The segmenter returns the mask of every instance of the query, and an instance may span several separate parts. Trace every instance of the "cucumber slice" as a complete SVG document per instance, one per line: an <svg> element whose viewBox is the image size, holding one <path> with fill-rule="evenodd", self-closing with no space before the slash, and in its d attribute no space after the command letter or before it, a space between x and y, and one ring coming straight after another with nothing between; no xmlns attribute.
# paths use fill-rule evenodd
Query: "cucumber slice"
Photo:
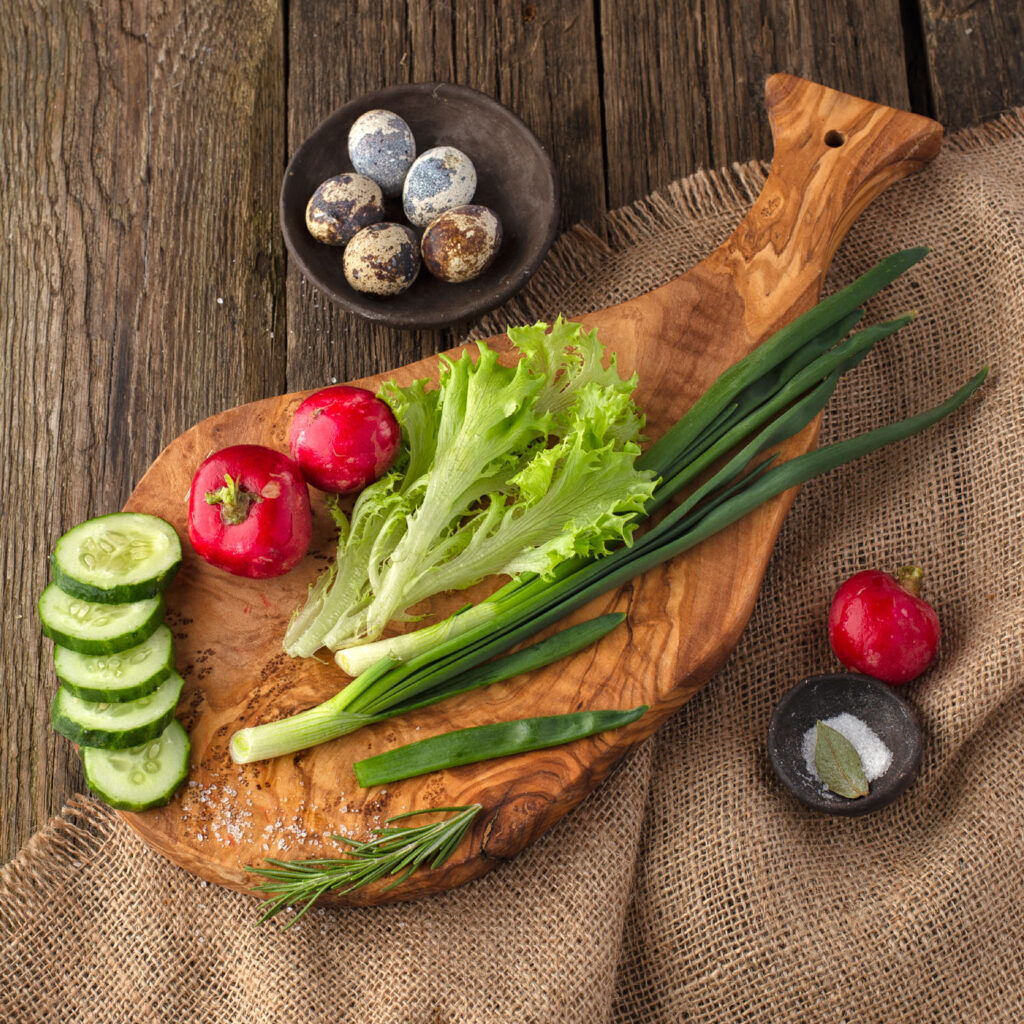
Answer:
<svg viewBox="0 0 1024 1024"><path fill-rule="evenodd" d="M172 718L183 686L183 678L172 671L165 681L149 695L130 701L115 703L106 703L81 700L62 687L57 690L51 709L51 723L56 730L80 746L110 749L126 749L155 738L161 734Z"/></svg>
<svg viewBox="0 0 1024 1024"><path fill-rule="evenodd" d="M190 742L185 729L173 718L162 734L151 740L134 747L117 751L83 747L81 751L85 776L88 787L110 806L121 810L140 811L167 804L187 775L189 766Z"/></svg>
<svg viewBox="0 0 1024 1024"><path fill-rule="evenodd" d="M122 604L110 604L91 602L68 594L52 582L45 589L37 604L44 634L63 647L86 654L105 654L119 652L142 643L155 631L163 619L165 608L163 594L143 600Z"/></svg>
<svg viewBox="0 0 1024 1024"><path fill-rule="evenodd" d="M114 654L87 655L56 645L54 652L56 674L67 690L83 701L120 702L133 700L151 694L167 677L174 667L172 634L166 625L162 625L142 644Z"/></svg>
<svg viewBox="0 0 1024 1024"><path fill-rule="evenodd" d="M115 604L138 601L161 593L171 581L181 564L182 554L180 541L174 528L163 519L143 513L114 513L93 518L71 529L60 538L51 557L52 571L56 582L67 594L90 601Z"/></svg>

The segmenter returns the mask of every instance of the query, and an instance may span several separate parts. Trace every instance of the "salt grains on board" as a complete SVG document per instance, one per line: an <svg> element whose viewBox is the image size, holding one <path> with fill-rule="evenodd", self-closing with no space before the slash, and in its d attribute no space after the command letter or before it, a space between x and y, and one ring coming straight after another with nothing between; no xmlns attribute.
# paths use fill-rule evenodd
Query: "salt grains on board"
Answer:
<svg viewBox="0 0 1024 1024"><path fill-rule="evenodd" d="M884 775L892 761L892 752L871 728L865 722L853 715L845 712L824 720L824 724L842 734L854 747L861 761L865 777L870 782ZM802 752L808 772L815 780L821 781L815 766L816 725L812 725L804 734L802 742Z"/></svg>

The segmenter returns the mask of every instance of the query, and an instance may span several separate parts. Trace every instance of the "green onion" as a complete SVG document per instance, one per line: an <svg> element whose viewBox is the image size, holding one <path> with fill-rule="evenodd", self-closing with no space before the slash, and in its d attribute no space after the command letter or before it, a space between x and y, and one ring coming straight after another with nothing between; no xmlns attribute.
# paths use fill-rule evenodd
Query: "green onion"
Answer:
<svg viewBox="0 0 1024 1024"><path fill-rule="evenodd" d="M601 595L709 537L773 497L820 474L925 429L959 407L985 379L985 369L941 405L909 419L816 450L766 470L750 484L700 518L694 525L680 531L667 518L630 548L624 548L552 582L533 579L507 594L492 622L453 639L425 655L390 670L352 708L358 711L383 707L396 697L406 700L413 694L426 694L455 673L464 674Z"/></svg>
<svg viewBox="0 0 1024 1024"><path fill-rule="evenodd" d="M248 763L278 756L323 743L380 720L382 716L346 712L349 687L322 704L281 720L239 730L234 733L230 742L230 752L236 763ZM395 659L383 659L360 677L356 691L360 692L399 664Z"/></svg>
<svg viewBox="0 0 1024 1024"><path fill-rule="evenodd" d="M384 659L360 678L361 688L347 687L324 703L282 720L240 730L233 735L230 745L231 756L238 763L248 763L273 757L334 739L367 725L424 707L454 695L530 672L576 653L600 639L625 620L624 613L611 613L568 627L533 645L490 662L484 667L465 674L455 674L422 698L392 702L387 710L373 714L346 711L348 704L399 662L393 659Z"/></svg>
<svg viewBox="0 0 1024 1024"><path fill-rule="evenodd" d="M647 711L647 705L630 710L581 711L559 715L514 720L452 731L409 744L357 762L353 766L357 780L362 787L376 786L449 768L561 745L602 732L623 727L637 720Z"/></svg>
<svg viewBox="0 0 1024 1024"><path fill-rule="evenodd" d="M665 477L693 439L730 403L769 372L844 319L927 255L928 248L918 247L901 251L884 259L850 285L821 301L809 311L783 327L749 354L723 372L681 420L652 445L637 462L640 468L651 469Z"/></svg>
<svg viewBox="0 0 1024 1024"><path fill-rule="evenodd" d="M791 377L784 384L774 383L771 390L761 393L762 405L752 407L749 389L746 398L727 407L728 415L701 434L705 448L688 460L678 460L676 475L659 481L645 510L650 516L704 470L752 432L768 422L768 429L761 432L757 450L763 450L801 430L825 405L841 373L855 366L876 343L910 322L914 315L907 315L862 331L811 360L790 358ZM340 651L335 660L348 675L359 676L385 656L407 661L447 640L494 620L495 604L507 590L516 588L516 580L491 598L438 623L407 634ZM813 353L825 343L836 344L859 317L859 310L831 326L809 346ZM747 460L730 462L730 476L737 477L757 451L749 450ZM809 414L801 421L788 407L801 395L806 403L798 407ZM714 477L715 486L725 483L721 472ZM699 496L705 497L710 489L705 485Z"/></svg>
<svg viewBox="0 0 1024 1024"><path fill-rule="evenodd" d="M545 639L521 650L505 655L467 673L454 676L430 692L429 697L409 703L399 703L391 707L388 717L418 709L455 695L531 672L577 653L596 642L623 622L626 617L625 613L610 613L583 622L560 631Z"/></svg>
<svg viewBox="0 0 1024 1024"><path fill-rule="evenodd" d="M722 426L720 434L699 453L694 455L671 479L663 479L656 489L648 508L648 514L661 505L758 427L782 415L789 405L832 375L845 373L856 365L876 343L912 321L914 315L908 314L896 319L861 331L798 369L783 383L779 385L757 405L753 406L753 399L737 407L734 416ZM827 331L823 337L838 343L855 320L854 316L839 322L834 331Z"/></svg>

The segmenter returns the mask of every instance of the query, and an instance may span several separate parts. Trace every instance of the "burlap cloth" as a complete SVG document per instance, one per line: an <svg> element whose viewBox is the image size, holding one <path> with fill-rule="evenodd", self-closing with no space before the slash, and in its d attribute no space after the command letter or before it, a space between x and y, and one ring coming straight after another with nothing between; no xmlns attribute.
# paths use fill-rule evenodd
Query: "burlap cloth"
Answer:
<svg viewBox="0 0 1024 1024"><path fill-rule="evenodd" d="M464 889L418 903L384 908L317 911L291 931L254 926L254 900L205 885L148 850L109 811L78 797L7 866L0 877L0 1014L4 1021L215 1022L699 1022L1006 1022L1024 1020L1024 520L1020 491L1024 468L1024 109L950 139L932 168L892 188L861 217L835 261L830 287L847 281L885 254L911 244L929 244L934 252L869 310L875 319L914 307L923 315L844 381L825 415L824 439L844 437L931 405L987 362L994 372L979 398L928 433L805 486L782 532L751 622L726 668L580 808L512 863ZM863 819L835 820L804 809L778 784L766 760L765 732L775 702L802 676L834 667L823 628L830 594L841 579L858 568L897 566L909 559L923 563L945 633L937 667L905 691L922 719L927 742L920 779L895 805ZM759 191L765 168L751 164L692 177L606 220L606 242L582 229L563 237L526 294L488 320L487 331L511 321L589 310L640 293L685 270L725 236Z"/></svg>

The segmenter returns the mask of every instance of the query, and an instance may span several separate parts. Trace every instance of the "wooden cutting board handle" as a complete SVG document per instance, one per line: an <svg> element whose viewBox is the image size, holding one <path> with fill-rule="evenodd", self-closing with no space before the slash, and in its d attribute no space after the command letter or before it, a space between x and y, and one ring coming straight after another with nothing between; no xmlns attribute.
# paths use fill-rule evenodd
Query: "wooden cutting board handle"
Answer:
<svg viewBox="0 0 1024 1024"><path fill-rule="evenodd" d="M767 327L773 331L795 306L809 309L816 300L832 257L854 220L877 195L897 180L917 171L936 156L942 144L943 127L934 120L855 97L788 74L773 74L766 81L766 105L775 146L769 176L758 199L733 234L714 255L744 284L737 290L747 298L786 295L786 307ZM767 330L763 326L750 332L753 338L763 337Z"/></svg>
<svg viewBox="0 0 1024 1024"><path fill-rule="evenodd" d="M788 74L770 75L765 85L766 105L775 145L770 172L755 203L730 236L699 264L655 290L582 318L614 347L625 372L640 371L639 403L648 413L649 435L655 437L668 428L697 398L714 377L782 326L816 305L833 255L856 218L873 199L894 182L920 170L940 152L944 128L929 118L868 101ZM812 447L817 435L817 418L784 453L787 457ZM789 502L773 504L772 541ZM920 245L925 239L911 238L905 245ZM760 558L750 563L760 572Z"/></svg>

